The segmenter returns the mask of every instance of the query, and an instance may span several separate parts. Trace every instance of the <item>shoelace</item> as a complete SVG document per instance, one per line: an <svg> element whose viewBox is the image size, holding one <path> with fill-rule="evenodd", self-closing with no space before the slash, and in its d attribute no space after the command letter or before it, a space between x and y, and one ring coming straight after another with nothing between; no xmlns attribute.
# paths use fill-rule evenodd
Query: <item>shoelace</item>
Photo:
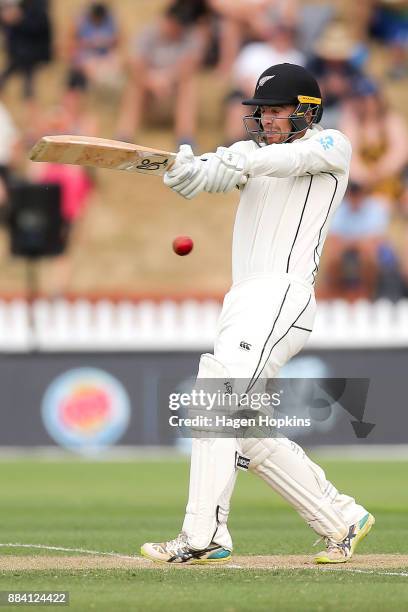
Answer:
<svg viewBox="0 0 408 612"><path fill-rule="evenodd" d="M166 548L168 552L175 554L181 549L187 546L187 537L185 533L181 532L176 538L166 543Z"/></svg>
<svg viewBox="0 0 408 612"><path fill-rule="evenodd" d="M343 547L342 543L338 543L334 541L327 537L321 536L313 543L313 547L317 546L320 542L324 542L326 547L328 551L335 549L345 550L344 549L344 545Z"/></svg>
<svg viewBox="0 0 408 612"><path fill-rule="evenodd" d="M357 535L357 531L353 525L349 529L348 535L344 538L342 542L336 542L330 538L322 536L312 545L315 546L323 540L325 544L328 551L333 550L340 550L346 555L350 554L351 548L351 542L353 538Z"/></svg>

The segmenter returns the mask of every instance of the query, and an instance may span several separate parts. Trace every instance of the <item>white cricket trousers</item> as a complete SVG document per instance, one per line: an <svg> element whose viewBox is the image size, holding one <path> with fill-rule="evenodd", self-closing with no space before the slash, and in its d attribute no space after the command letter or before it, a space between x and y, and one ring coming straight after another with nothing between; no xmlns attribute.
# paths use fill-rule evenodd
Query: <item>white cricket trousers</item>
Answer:
<svg viewBox="0 0 408 612"><path fill-rule="evenodd" d="M323 470L309 459L297 444L281 437L264 439L254 439L210 438L193 439L190 473L189 497L183 527L193 548L203 549L212 541L232 550L232 541L227 526L231 497L235 483L237 458L241 455L249 459L249 470L261 477L293 507L318 534L340 541L347 535L348 528L366 514L366 510L355 502L353 498L342 494L327 480ZM214 355L202 355L198 378L238 378L256 381L261 378L276 378L281 367L304 346L312 330L316 309L313 287L289 274L249 278L234 285L225 297L215 340Z"/></svg>

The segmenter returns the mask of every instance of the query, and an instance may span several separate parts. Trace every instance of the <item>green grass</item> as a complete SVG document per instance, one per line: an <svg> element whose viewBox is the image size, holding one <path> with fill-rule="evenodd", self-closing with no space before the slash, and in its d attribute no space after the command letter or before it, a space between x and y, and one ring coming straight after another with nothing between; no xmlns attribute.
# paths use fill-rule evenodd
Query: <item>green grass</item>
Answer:
<svg viewBox="0 0 408 612"><path fill-rule="evenodd" d="M173 537L179 530L185 506L189 466L185 461L107 463L103 462L67 461L53 462L16 460L0 462L0 541L81 548L130 554L137 553L143 541ZM20 572L0 572L0 590L49 589L70 590L72 610L212 610L229 612L249 610L372 610L408 610L408 578L404 576L341 573L322 570L234 570L196 567L183 570L176 568L132 570L104 570ZM330 479L342 490L357 497L377 518L375 529L359 550L368 553L408 553L408 495L406 462L350 462L326 461L321 463ZM241 474L234 495L230 524L237 554L311 554L315 535L291 509L263 483L249 474ZM1 555L51 554L46 552L3 548Z"/></svg>
<svg viewBox="0 0 408 612"><path fill-rule="evenodd" d="M186 569L180 570L173 568L167 570L113 571L89 571L84 574L69 572L57 576L55 572L42 572L36 575L16 576L0 580L0 589L8 589L12 580L13 589L70 590L71 605L69 609L82 610L115 611L119 610L172 611L187 610L235 612L248 611L294 611L301 612L378 611L386 608L393 612L406 611L408 607L408 589L402 578L381 576L374 579L371 575L334 575L317 571L261 571Z"/></svg>

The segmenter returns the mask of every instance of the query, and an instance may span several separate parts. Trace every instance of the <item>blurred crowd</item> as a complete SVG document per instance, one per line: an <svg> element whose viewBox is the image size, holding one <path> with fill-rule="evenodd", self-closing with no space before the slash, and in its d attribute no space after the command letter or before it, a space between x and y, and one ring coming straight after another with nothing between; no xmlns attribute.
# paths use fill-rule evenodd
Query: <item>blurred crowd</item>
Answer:
<svg viewBox="0 0 408 612"><path fill-rule="evenodd" d="M214 83L221 83L225 93L213 121L218 123L221 115L224 130L215 146L246 138L242 122L244 111L240 100L251 95L259 74L270 65L286 62L304 65L314 73L320 83L324 104L323 127L338 128L348 135L354 147L349 189L335 218L324 252L324 263L318 290L320 298L387 298L395 300L408 295L408 153L407 118L397 111L388 91L402 92L408 81L408 9L405 0L363 0L346 4L348 10L335 9L335 3L292 0L167 0L161 13L127 41L113 2L86 2L74 21L66 24L66 39L57 45L48 0L0 0L0 25L3 47L3 62L0 72L0 96L12 76L20 79L25 118L17 128L6 105L0 102L0 203L6 203L10 174L21 156L41 135L62 133L100 135L97 116L87 111L87 97L91 91L113 90L117 95L118 119L111 137L136 143L144 122L167 113L176 144L189 143L196 148L200 105L198 81L203 73L211 73ZM68 225L73 227L82 217L94 187L93 178L84 168L40 165L28 169L31 181L60 183L63 215ZM43 66L58 61L64 66L64 83L55 106L44 110L38 102L37 82ZM69 272L57 272L68 283Z"/></svg>

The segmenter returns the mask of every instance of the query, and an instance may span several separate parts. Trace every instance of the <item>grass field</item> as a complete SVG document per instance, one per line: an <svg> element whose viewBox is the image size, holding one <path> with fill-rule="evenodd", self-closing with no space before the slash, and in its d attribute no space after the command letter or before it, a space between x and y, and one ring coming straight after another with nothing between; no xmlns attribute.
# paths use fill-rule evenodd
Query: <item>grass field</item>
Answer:
<svg viewBox="0 0 408 612"><path fill-rule="evenodd" d="M125 556L138 555L140 544L147 540L173 537L179 529L185 503L188 463L171 459L167 461L137 462L32 461L18 460L0 462L0 544L31 544L106 552L115 551L124 557L101 556L60 551L2 546L0 561L0 590L66 590L70 592L71 610L178 610L221 610L227 612L260 610L327 611L408 610L408 495L406 462L376 462L326 461L321 463L338 487L354 495L376 515L377 523L370 537L362 544L355 562L336 568L315 567L305 563L296 569L290 567L263 569L251 565L251 556L243 566L242 555L300 555L313 554L315 535L285 504L262 483L249 474L241 474L234 496L230 526L234 538L239 567L200 567L134 566Z"/></svg>

